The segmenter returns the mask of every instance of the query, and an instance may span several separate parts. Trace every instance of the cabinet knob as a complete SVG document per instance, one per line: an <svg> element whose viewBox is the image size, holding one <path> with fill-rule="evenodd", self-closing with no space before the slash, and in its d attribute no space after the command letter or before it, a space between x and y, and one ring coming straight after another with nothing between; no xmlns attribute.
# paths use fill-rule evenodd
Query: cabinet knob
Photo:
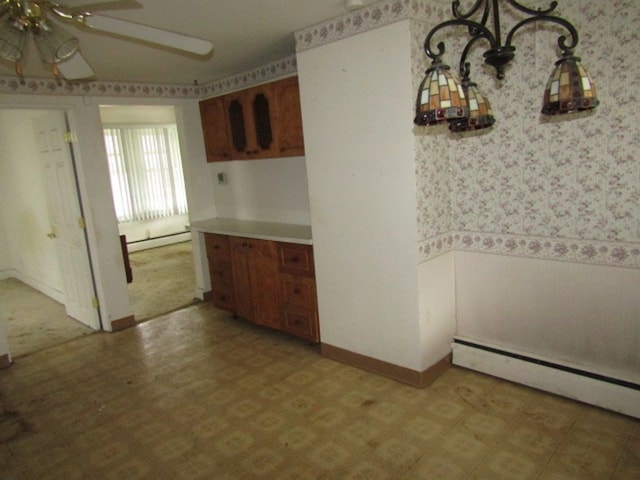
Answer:
<svg viewBox="0 0 640 480"><path fill-rule="evenodd" d="M299 258L297 256L293 256L290 258L290 262L293 263L297 263L299 262Z"/></svg>

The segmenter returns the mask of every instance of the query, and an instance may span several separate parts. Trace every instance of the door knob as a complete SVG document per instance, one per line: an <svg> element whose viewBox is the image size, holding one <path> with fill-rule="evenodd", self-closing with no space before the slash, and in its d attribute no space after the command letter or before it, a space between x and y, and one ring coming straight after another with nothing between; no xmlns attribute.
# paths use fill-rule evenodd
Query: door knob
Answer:
<svg viewBox="0 0 640 480"><path fill-rule="evenodd" d="M47 236L48 238L53 239L57 238L57 236L54 228L52 228L51 232L47 234Z"/></svg>

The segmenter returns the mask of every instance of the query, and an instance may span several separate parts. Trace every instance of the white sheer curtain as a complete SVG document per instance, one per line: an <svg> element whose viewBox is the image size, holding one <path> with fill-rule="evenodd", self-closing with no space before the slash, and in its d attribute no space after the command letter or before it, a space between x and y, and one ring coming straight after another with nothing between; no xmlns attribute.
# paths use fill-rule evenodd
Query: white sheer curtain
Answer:
<svg viewBox="0 0 640 480"><path fill-rule="evenodd" d="M122 126L104 127L104 135L109 164L112 188L116 213L119 222L124 222L150 220L175 215L188 213L187 203L176 125L150 126Z"/></svg>

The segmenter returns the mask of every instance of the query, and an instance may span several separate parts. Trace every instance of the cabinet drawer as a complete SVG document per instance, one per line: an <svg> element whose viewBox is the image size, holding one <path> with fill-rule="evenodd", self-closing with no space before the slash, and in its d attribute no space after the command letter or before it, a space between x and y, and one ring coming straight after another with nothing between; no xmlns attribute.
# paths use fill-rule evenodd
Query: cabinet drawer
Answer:
<svg viewBox="0 0 640 480"><path fill-rule="evenodd" d="M231 263L227 261L210 261L209 266L210 279L213 286L222 283L232 285L233 281Z"/></svg>
<svg viewBox="0 0 640 480"><path fill-rule="evenodd" d="M281 283L281 288L282 298L285 305L290 305L312 309L316 309L316 288L314 279L311 277L296 276L286 273L280 273Z"/></svg>
<svg viewBox="0 0 640 480"><path fill-rule="evenodd" d="M283 314L283 319L282 330L302 338L315 342L319 342L319 337L317 311L308 309L292 307L285 307Z"/></svg>
<svg viewBox="0 0 640 480"><path fill-rule="evenodd" d="M226 235L207 233L205 235L205 241L207 256L210 261L219 261L221 260L230 261L231 256L230 254L229 237Z"/></svg>
<svg viewBox="0 0 640 480"><path fill-rule="evenodd" d="M314 276L314 267L312 246L308 245L292 244L284 243L279 243L278 248L279 266L281 272L286 272L294 274L310 276Z"/></svg>
<svg viewBox="0 0 640 480"><path fill-rule="evenodd" d="M235 299L233 295L233 289L231 288L228 289L223 286L219 286L212 289L212 301L213 305L219 308L230 312L235 313L236 307Z"/></svg>

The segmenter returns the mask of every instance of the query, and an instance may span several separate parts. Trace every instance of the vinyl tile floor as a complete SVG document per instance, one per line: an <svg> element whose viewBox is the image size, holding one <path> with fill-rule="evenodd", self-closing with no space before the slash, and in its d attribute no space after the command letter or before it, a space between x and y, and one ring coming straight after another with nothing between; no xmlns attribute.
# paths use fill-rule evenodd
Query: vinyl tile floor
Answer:
<svg viewBox="0 0 640 480"><path fill-rule="evenodd" d="M640 479L640 421L456 367L452 367L428 388L418 389L327 359L312 345L231 317L204 302L154 319L118 333L97 333L30 355L0 371L0 479L217 479L365 479L369 480L492 479Z"/></svg>

